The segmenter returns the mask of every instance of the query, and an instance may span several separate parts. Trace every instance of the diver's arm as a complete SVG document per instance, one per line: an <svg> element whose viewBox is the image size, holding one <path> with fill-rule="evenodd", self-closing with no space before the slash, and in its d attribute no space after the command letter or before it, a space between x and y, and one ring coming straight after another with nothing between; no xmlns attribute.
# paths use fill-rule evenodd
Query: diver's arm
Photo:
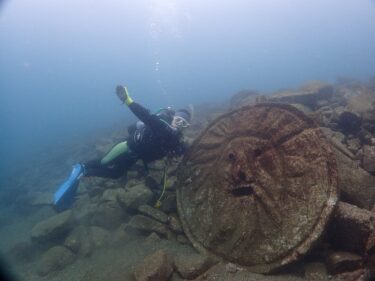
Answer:
<svg viewBox="0 0 375 281"><path fill-rule="evenodd" d="M126 87L119 85L116 89L116 93L117 95L123 103L125 103L137 118L152 128L159 129L165 127L163 123L157 116L150 114L150 112L145 108L139 104L133 101L128 92Z"/></svg>
<svg viewBox="0 0 375 281"><path fill-rule="evenodd" d="M132 103L128 105L129 108L136 117L147 125L153 128L156 127L164 127L164 125L160 119L156 116L152 114L150 114L149 110L148 110L141 105L133 101Z"/></svg>

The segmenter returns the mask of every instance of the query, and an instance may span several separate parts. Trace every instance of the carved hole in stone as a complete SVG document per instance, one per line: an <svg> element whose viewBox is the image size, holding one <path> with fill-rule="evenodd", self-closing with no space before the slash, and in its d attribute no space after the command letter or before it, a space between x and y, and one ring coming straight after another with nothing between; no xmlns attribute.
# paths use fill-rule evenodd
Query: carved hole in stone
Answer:
<svg viewBox="0 0 375 281"><path fill-rule="evenodd" d="M243 181L247 180L246 179L246 175L243 171L239 171L238 174L238 178Z"/></svg>
<svg viewBox="0 0 375 281"><path fill-rule="evenodd" d="M252 195L254 191L252 186L250 185L246 185L244 186L240 186L235 188L230 191L231 192L233 196L238 197L247 196Z"/></svg>
<svg viewBox="0 0 375 281"><path fill-rule="evenodd" d="M230 161L235 161L236 159L235 154L231 152L232 153L229 153L228 157Z"/></svg>
<svg viewBox="0 0 375 281"><path fill-rule="evenodd" d="M258 148L254 150L254 157L256 157L260 156L262 152L261 149Z"/></svg>

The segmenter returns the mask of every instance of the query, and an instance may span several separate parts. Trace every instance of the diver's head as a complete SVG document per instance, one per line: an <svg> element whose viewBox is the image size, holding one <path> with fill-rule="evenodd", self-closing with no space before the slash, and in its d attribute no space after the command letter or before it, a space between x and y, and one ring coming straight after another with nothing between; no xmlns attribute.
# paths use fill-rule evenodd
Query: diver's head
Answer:
<svg viewBox="0 0 375 281"><path fill-rule="evenodd" d="M162 120L169 124L171 124L175 113L175 109L174 111L171 107L166 107L168 108L162 108L158 110L155 114Z"/></svg>
<svg viewBox="0 0 375 281"><path fill-rule="evenodd" d="M181 130L186 128L190 126L191 117L191 113L188 110L184 109L180 109L175 112L171 125L173 127Z"/></svg>

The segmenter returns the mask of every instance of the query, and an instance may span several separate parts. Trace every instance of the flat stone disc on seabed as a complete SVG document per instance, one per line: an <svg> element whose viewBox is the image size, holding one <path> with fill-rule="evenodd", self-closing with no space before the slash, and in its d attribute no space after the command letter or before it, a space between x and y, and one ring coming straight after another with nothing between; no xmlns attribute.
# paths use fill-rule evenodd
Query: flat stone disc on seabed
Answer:
<svg viewBox="0 0 375 281"><path fill-rule="evenodd" d="M292 106L279 104L259 104L236 110L218 118L196 140L184 158L178 172L177 204L179 213L185 232L196 248L203 253L245 266L255 272L265 273L270 272L296 260L307 252L322 234L337 201L338 186L336 162L330 146L318 127L309 118Z"/></svg>

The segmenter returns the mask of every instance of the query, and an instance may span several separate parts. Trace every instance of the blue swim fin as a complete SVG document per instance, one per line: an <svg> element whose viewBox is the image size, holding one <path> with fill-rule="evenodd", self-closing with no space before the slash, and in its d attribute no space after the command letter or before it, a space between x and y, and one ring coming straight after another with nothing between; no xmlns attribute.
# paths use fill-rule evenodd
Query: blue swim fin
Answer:
<svg viewBox="0 0 375 281"><path fill-rule="evenodd" d="M83 174L84 168L83 170L83 165L79 164L75 164L70 175L66 181L62 184L60 186L54 195L53 202L54 208L58 211L62 211L70 207L74 201L77 188L78 184L79 184L79 180Z"/></svg>

